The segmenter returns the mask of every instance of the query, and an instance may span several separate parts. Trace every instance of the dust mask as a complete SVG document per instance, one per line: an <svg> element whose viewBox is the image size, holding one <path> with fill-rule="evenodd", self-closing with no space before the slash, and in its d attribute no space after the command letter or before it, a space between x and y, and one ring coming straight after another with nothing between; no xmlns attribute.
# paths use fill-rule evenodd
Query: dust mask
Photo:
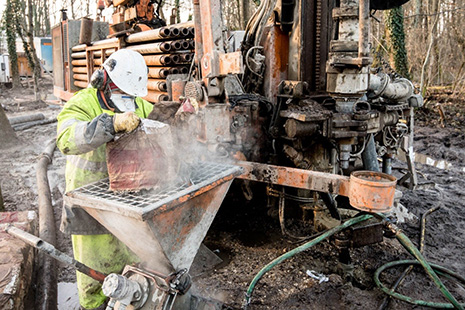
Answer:
<svg viewBox="0 0 465 310"><path fill-rule="evenodd" d="M121 112L126 112L130 111L134 112L135 110L135 97L126 94L112 93L110 99Z"/></svg>

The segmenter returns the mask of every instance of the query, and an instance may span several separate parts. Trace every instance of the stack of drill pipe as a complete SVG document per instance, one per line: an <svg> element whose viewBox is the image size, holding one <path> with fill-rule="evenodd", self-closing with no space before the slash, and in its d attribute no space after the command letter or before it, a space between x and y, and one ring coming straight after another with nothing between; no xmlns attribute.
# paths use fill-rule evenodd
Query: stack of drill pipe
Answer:
<svg viewBox="0 0 465 310"><path fill-rule="evenodd" d="M73 73L74 85L82 88L86 88L88 84L87 63L86 56L87 58L86 45L82 44L73 47L71 56L72 60L71 63L73 67ZM94 71L99 68L102 64L102 60L101 58L102 54L102 50L95 50L93 53L93 57ZM114 48L104 49L105 57L107 57L116 51ZM93 44L99 44L99 40Z"/></svg>
<svg viewBox="0 0 465 310"><path fill-rule="evenodd" d="M153 30L145 31L129 35L125 40L127 45L126 48L136 51L142 54L149 70L148 75L148 95L143 98L153 103L165 100L169 100L166 84L166 79L169 74L187 74L194 56L193 50L195 49L194 40L194 25L192 21L187 23L171 25Z"/></svg>
<svg viewBox="0 0 465 310"><path fill-rule="evenodd" d="M144 98L153 103L156 103L163 100L169 100L166 83L167 76L171 74L187 74L194 56L193 52L195 48L194 37L194 22L186 22L186 23L170 25L165 27L137 33L127 36L125 40L126 44L126 49L130 49L138 52L142 54L148 67L148 95ZM71 61L73 68L74 85L83 88L87 87L88 82L86 52L87 47L84 43L76 46L72 47ZM94 50L93 57L94 71L102 65L102 50ZM92 47L107 45L117 42L115 38L92 42ZM105 58L115 52L114 48L105 49Z"/></svg>

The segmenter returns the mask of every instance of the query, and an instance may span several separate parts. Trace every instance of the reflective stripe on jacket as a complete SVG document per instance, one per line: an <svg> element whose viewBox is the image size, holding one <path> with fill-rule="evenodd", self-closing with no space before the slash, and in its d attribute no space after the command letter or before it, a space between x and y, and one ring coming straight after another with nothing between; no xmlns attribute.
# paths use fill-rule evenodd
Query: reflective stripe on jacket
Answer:
<svg viewBox="0 0 465 310"><path fill-rule="evenodd" d="M103 108L97 95L97 88L87 88L76 93L66 104L58 116L57 135L57 145L63 154L68 155L65 174L67 192L74 189L107 177L107 170L105 152L105 144L113 139L115 133L113 128L112 119L114 112ZM75 234L85 234L108 233L105 229L89 216L82 209L65 206L62 218L62 230ZM140 98L136 98L136 109L135 114L142 118L147 118L153 108L152 104Z"/></svg>

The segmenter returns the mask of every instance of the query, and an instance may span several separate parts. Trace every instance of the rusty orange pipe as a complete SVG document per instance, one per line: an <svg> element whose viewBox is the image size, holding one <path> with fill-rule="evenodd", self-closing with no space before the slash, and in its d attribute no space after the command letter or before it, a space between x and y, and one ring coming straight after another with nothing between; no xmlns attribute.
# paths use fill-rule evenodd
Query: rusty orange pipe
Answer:
<svg viewBox="0 0 465 310"><path fill-rule="evenodd" d="M147 89L157 91L164 92L168 91L167 90L166 80L156 79L148 79L147 85Z"/></svg>
<svg viewBox="0 0 465 310"><path fill-rule="evenodd" d="M158 103L161 101L165 101L169 100L169 97L167 93L166 92L152 91L148 91L148 95L142 98L150 102L154 103Z"/></svg>
<svg viewBox="0 0 465 310"><path fill-rule="evenodd" d="M161 66L168 65L172 63L172 60L170 55L163 54L161 55L157 55L143 56L147 66Z"/></svg>
<svg viewBox="0 0 465 310"><path fill-rule="evenodd" d="M170 73L170 69L172 68L166 67L149 67L148 70L149 70L148 75L149 78L161 79L166 78Z"/></svg>

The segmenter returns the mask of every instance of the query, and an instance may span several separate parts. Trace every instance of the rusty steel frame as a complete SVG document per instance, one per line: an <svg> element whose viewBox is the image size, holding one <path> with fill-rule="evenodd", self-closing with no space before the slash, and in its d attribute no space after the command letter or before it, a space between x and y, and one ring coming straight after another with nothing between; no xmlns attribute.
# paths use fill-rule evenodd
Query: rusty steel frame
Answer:
<svg viewBox="0 0 465 310"><path fill-rule="evenodd" d="M329 193L345 196L349 196L349 192L350 178L347 176L308 170L252 162L241 161L236 164L243 168L245 172L237 178L241 179L262 182L278 185Z"/></svg>

